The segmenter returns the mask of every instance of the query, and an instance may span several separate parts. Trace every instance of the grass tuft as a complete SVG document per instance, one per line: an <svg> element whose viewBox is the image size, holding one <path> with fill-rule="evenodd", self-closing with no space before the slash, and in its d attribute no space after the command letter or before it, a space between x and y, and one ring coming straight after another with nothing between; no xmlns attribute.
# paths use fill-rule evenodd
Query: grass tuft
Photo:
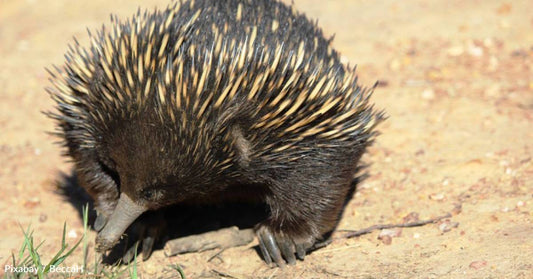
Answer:
<svg viewBox="0 0 533 279"><path fill-rule="evenodd" d="M88 263L89 250L87 234L88 232L88 205L83 207L83 235L69 250L69 245L66 241L66 223L64 223L61 243L61 247L48 263L44 264L39 249L45 241L43 241L36 245L34 241L34 232L31 228L31 225L25 230L21 227L24 238L23 242L17 254L11 253L11 264L15 271L6 271L3 277L5 279L34 278L63 277L64 278L107 278L111 279L120 278L124 278L126 270L129 278L139 279L137 260L137 253L135 253L133 261L126 266L120 266L120 262L112 266L106 266L101 263L99 254L95 254L92 269ZM82 242L83 255L82 272L76 274L60 273L52 273L52 266L60 266L77 249ZM171 267L178 271L182 279L186 279L181 266L177 265Z"/></svg>

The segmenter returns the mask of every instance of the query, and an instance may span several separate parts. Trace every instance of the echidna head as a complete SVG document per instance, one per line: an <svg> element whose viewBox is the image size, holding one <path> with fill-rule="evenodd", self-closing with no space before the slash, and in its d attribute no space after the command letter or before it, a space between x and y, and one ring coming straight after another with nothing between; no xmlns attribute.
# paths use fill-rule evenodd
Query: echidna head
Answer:
<svg viewBox="0 0 533 279"><path fill-rule="evenodd" d="M97 238L98 251L104 251L111 248L118 240L121 235L144 211L156 209L179 202L193 195L197 195L206 190L202 183L202 179L196 176L194 164L187 161L179 144L172 135L176 132L150 117L138 117L136 120L122 121L97 140L94 148L97 154L100 166L111 177L115 180L120 197L116 206Z"/></svg>

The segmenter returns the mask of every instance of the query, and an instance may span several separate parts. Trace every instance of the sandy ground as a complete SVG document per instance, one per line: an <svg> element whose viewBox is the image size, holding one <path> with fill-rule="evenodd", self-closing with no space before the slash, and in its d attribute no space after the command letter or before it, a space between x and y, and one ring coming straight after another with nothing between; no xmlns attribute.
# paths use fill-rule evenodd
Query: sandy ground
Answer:
<svg viewBox="0 0 533 279"><path fill-rule="evenodd" d="M209 251L166 258L160 249L149 260L140 265L142 278L169 277L175 274L166 266L173 263L180 264L189 278L232 276L236 278L533 278L533 13L533 1L457 0L368 1L360 0L294 0L295 7L317 20L327 35L335 35L334 45L351 64L357 64L362 83L370 85L379 79L382 83L373 96L377 106L386 110L390 118L381 127L382 134L366 156L371 177L359 186L357 193L347 207L338 229L358 229L380 223L399 223L411 212L418 213L420 219L432 218L450 212L454 215L443 223L405 229L389 243L378 239L379 231L352 239L340 239L308 256L305 261L283 270L266 266L259 258L253 244L224 251L217 259L207 262L217 251ZM108 15L130 16L139 6L149 8L166 6L166 1L34 1L0 0L0 255L1 273L11 251L16 251L22 243L21 227L33 226L37 240L46 240L41 250L45 261L58 249L62 226L65 221L73 237L68 239L72 244L82 233L82 224L76 209L54 190L59 172L69 173L71 166L62 157L53 137L44 132L53 130L53 123L40 113L54 106L43 89L48 83L44 67L63 63L62 56L74 36L87 43L86 27L92 30L109 21ZM66 264L79 264L81 249Z"/></svg>

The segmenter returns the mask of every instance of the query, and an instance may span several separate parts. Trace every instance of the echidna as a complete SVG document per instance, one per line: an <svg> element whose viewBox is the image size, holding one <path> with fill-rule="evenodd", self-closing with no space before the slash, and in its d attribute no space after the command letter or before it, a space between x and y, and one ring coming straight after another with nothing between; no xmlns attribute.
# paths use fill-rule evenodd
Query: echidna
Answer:
<svg viewBox="0 0 533 279"><path fill-rule="evenodd" d="M172 3L166 9L143 13L139 11L130 19L123 21L111 16L111 28L104 27L91 37L92 45L85 49L77 41L68 49L65 66L50 72L54 87L48 90L57 105L58 113L49 113L58 123L58 132L73 159L79 182L94 199L98 216L95 222L97 250L103 252L113 247L127 228L143 213L179 203L213 201L230 196L240 196L263 200L270 207L270 216L257 226L257 234L265 261L283 265L304 258L306 251L325 234L333 230L339 218L361 156L376 134L375 127L383 118L382 112L374 110L369 102L372 88L359 87L354 69L341 63L338 55L317 25L284 4L273 0L192 0ZM143 253L151 254L155 229L145 235Z"/></svg>

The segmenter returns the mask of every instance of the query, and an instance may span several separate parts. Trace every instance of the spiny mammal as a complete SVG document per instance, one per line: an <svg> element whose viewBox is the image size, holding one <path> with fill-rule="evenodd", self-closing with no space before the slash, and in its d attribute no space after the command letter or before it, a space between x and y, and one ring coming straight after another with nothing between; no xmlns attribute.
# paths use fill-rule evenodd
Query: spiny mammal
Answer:
<svg viewBox="0 0 533 279"><path fill-rule="evenodd" d="M264 201L270 208L270 217L257 226L257 234L265 261L282 265L304 258L306 252L322 235L333 230L339 218L360 158L376 134L375 127L383 118L383 113L375 110L369 102L372 88L359 87L354 69L342 64L337 53L316 25L284 4L271 0L190 0L171 4L165 9L137 14L124 22L112 16L111 28L104 27L96 34L90 34L92 45L86 49L77 42L68 49L65 65L50 72L53 85L48 91L57 104L57 112L48 114L58 123L58 132L73 159L80 183L94 199L98 215L94 228L99 231L96 241L97 251L106 251L113 247L127 228L142 214L177 203L215 201L224 196L241 196ZM150 254L157 230L151 229L144 234L143 253Z"/></svg>

